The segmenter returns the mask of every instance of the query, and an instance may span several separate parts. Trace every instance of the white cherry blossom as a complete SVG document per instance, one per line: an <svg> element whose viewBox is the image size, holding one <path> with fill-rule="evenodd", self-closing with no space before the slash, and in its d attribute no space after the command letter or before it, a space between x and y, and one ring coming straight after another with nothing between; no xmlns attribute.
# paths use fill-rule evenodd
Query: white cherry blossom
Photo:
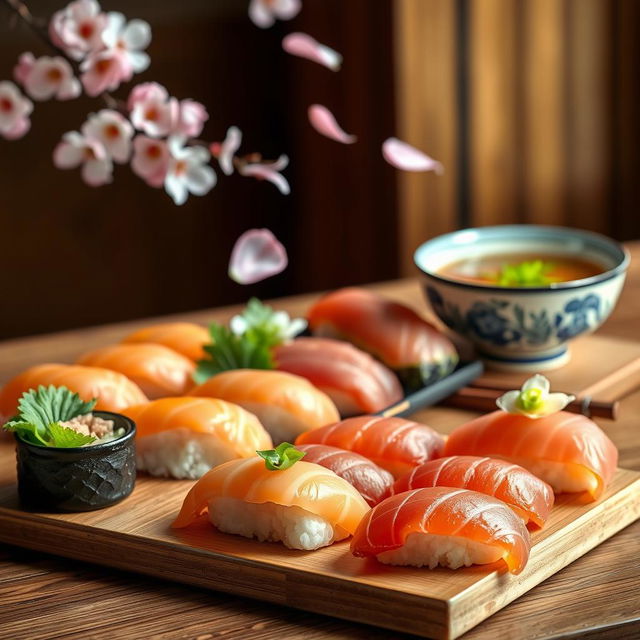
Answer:
<svg viewBox="0 0 640 640"><path fill-rule="evenodd" d="M575 399L575 396L562 393L549 393L550 387L549 379L539 374L537 374L526 380L520 391L516 390L508 391L496 400L497 406L505 412L524 415L533 419L545 417L562 410Z"/></svg>
<svg viewBox="0 0 640 640"><path fill-rule="evenodd" d="M43 56L37 59L28 51L20 56L18 64L14 70L14 76L23 86L25 91L32 99L40 101L48 100L54 97L59 100L66 100L73 99L79 96L81 92L81 86L79 80L75 78L69 62L60 56L54 57Z"/></svg>
<svg viewBox="0 0 640 640"><path fill-rule="evenodd" d="M169 157L168 171L164 183L165 189L177 205L181 205L185 203L190 193L199 196L206 195L215 185L217 180L215 171L207 164L211 155L206 149L200 146L186 147L184 138L173 136L168 139Z"/></svg>
<svg viewBox="0 0 640 640"><path fill-rule="evenodd" d="M82 166L81 174L84 181L91 186L99 186L112 182L113 165L110 156L100 141L87 137L76 131L64 133L63 138L54 151L53 160L56 167L62 169L71 169Z"/></svg>
<svg viewBox="0 0 640 640"><path fill-rule="evenodd" d="M131 140L134 133L134 129L129 121L116 111L106 109L91 115L82 128L82 132L87 138L91 138L100 142L114 161L121 164L128 162L131 152Z"/></svg>
<svg viewBox="0 0 640 640"><path fill-rule="evenodd" d="M139 73L147 69L150 63L150 57L144 52L151 40L151 27L146 21L135 19L128 22L123 14L118 12L109 12L107 16L107 25L102 34L102 39L107 48L119 50L123 55L127 63L135 73Z"/></svg>
<svg viewBox="0 0 640 640"><path fill-rule="evenodd" d="M7 81L0 81L0 136L9 139L16 139L22 137L29 131L31 125L29 116L33 109L33 105L31 101L22 95L19 89L13 82Z"/></svg>

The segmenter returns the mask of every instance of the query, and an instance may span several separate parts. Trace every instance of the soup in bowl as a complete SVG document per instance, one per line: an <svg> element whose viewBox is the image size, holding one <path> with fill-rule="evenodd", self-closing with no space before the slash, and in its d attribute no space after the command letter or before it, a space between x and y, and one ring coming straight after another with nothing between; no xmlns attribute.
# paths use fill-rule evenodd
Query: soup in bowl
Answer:
<svg viewBox="0 0 640 640"><path fill-rule="evenodd" d="M620 244L602 235L570 228L530 225L510 225L469 229L442 235L421 245L413 257L423 276L426 296L436 315L452 330L470 340L488 364L494 368L527 371L540 371L559 367L569 360L568 340L593 331L605 321L614 307L623 285L629 261L628 253Z"/></svg>

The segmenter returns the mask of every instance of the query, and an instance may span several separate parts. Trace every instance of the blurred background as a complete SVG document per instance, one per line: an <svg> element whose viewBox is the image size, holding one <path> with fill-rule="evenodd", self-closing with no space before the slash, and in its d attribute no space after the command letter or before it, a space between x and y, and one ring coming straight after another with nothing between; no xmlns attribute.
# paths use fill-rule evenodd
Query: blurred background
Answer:
<svg viewBox="0 0 640 640"><path fill-rule="evenodd" d="M631 0L305 0L297 18L261 31L247 17L248 0L104 1L101 7L148 21L152 26L151 67L133 81L156 80L175 96L204 102L211 116L202 138L220 141L232 123L244 131L243 152L260 151L269 159L288 153L291 196L282 196L272 185L236 175L221 180L211 193L177 208L163 190L150 189L126 167L117 167L113 184L95 189L83 184L78 171L57 171L50 156L62 133L76 128L101 104L92 98L36 104L31 134L16 142L0 140L0 339L244 301L252 294L265 298L413 275L412 252L425 239L457 228L502 223L560 224L594 230L621 240L640 238L638 167L640 143L639 129L640 1ZM269 227L289 250L290 266L282 275L246 288L234 283L225 274L235 238L251 227ZM383 161L379 146L389 136L398 136L445 164L445 175L400 173ZM11 22L9 9L0 2L0 78L9 79L20 52L49 53L24 25ZM345 56L339 74L283 52L281 38L293 30L307 32ZM348 147L319 136L307 123L307 107L314 102L327 105L347 132L358 134L358 143ZM47 18L64 4L63 0L26 2L35 15ZM125 98L131 84L115 93Z"/></svg>

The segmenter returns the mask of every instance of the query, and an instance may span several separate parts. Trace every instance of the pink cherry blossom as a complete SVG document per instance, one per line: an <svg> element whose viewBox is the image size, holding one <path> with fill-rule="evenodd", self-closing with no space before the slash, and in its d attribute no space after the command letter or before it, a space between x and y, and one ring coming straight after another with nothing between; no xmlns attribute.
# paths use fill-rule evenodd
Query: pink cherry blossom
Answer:
<svg viewBox="0 0 640 640"><path fill-rule="evenodd" d="M104 109L96 114L92 114L82 128L82 132L84 136L101 142L107 152L114 161L121 164L128 162L131 151L131 141L134 131L130 122L119 113L113 110Z"/></svg>
<svg viewBox="0 0 640 640"><path fill-rule="evenodd" d="M342 56L334 50L317 42L314 38L307 34L297 32L289 34L283 38L282 43L283 49L290 54L310 60L322 65L334 71L338 71L342 63Z"/></svg>
<svg viewBox="0 0 640 640"><path fill-rule="evenodd" d="M414 147L396 138L392 137L384 141L382 148L382 154L386 161L393 166L402 170L409 171L433 171L437 174L441 175L444 171L443 165Z"/></svg>
<svg viewBox="0 0 640 640"><path fill-rule="evenodd" d="M111 159L102 143L97 140L85 136L75 131L65 133L62 140L55 149L53 156L54 165L61 169L71 169L82 165L82 176L84 181L91 186L100 186L111 182L113 166Z"/></svg>
<svg viewBox="0 0 640 640"><path fill-rule="evenodd" d="M87 94L93 97L107 91L115 90L122 83L130 80L133 72L125 57L119 49L109 49L90 54L81 65L82 74L80 79Z"/></svg>
<svg viewBox="0 0 640 640"><path fill-rule="evenodd" d="M289 158L285 155L281 155L275 162L267 163L253 163L244 165L239 168L239 173L245 176L251 176L261 180L267 180L276 186L282 194L287 195L291 192L288 180L279 172L288 166Z"/></svg>
<svg viewBox="0 0 640 640"><path fill-rule="evenodd" d="M169 134L179 118L179 105L176 99L170 99L168 92L162 85L154 82L140 84L133 88L129 96L128 103L132 123L138 129L153 137L162 137Z"/></svg>
<svg viewBox="0 0 640 640"><path fill-rule="evenodd" d="M213 143L210 147L211 152L217 159L221 169L225 175L231 175L234 170L233 160L236 152L240 146L242 141L242 133L239 128L235 126L231 126L227 131L225 139L222 143Z"/></svg>
<svg viewBox="0 0 640 640"><path fill-rule="evenodd" d="M289 20L295 17L301 9L301 4L300 0L251 0L249 7L249 17L255 25L261 28L269 28L274 24L276 19L285 20Z"/></svg>
<svg viewBox="0 0 640 640"><path fill-rule="evenodd" d="M131 164L132 170L140 177L146 181L149 186L157 188L162 187L166 178L169 164L169 152L166 142L143 135L137 135L133 141L133 158Z"/></svg>
<svg viewBox="0 0 640 640"><path fill-rule="evenodd" d="M102 35L107 23L107 18L105 14L101 13L99 4L94 0L77 0L72 2L64 9L54 14L49 25L49 34L53 43L62 49L71 57L80 61L86 54L103 49Z"/></svg>
<svg viewBox="0 0 640 640"><path fill-rule="evenodd" d="M172 129L173 134L189 137L198 137L202 131L204 124L209 118L208 112L203 104L189 99L179 101L179 105L178 118Z"/></svg>
<svg viewBox="0 0 640 640"><path fill-rule="evenodd" d="M143 50L147 48L151 40L151 31L150 26L146 21L135 19L127 22L125 16L118 12L109 12L107 16L107 25L102 34L103 43L110 49L117 49L122 55L126 63L135 73L139 73L147 69L150 63L150 58Z"/></svg>
<svg viewBox="0 0 640 640"><path fill-rule="evenodd" d="M231 255L228 272L231 279L240 284L252 284L282 272L287 266L288 260L285 248L277 239L269 229L251 229L240 236L235 244Z"/></svg>
<svg viewBox="0 0 640 640"><path fill-rule="evenodd" d="M50 99L54 97L59 100L68 100L78 97L82 91L79 81L74 77L72 69L68 61L61 57L52 57L44 56L37 59L30 53L25 53L20 56L18 64L14 70L14 75L19 82L21 82L27 94L35 100L41 101Z"/></svg>
<svg viewBox="0 0 640 640"><path fill-rule="evenodd" d="M309 122L318 133L338 142L345 144L352 144L356 142L357 138L355 135L347 134L338 124L333 114L323 105L316 104L309 106L308 113Z"/></svg>
<svg viewBox="0 0 640 640"><path fill-rule="evenodd" d="M16 139L22 137L27 133L31 126L29 115L33 109L33 105L31 101L23 96L17 86L13 83L9 81L0 81L0 136L9 139Z"/></svg>
<svg viewBox="0 0 640 640"><path fill-rule="evenodd" d="M210 157L209 152L201 146L185 147L183 138L175 136L168 139L169 155L169 164L164 183L165 189L177 205L181 205L185 203L190 193L201 196L209 192L215 185L217 180L215 172L207 163Z"/></svg>

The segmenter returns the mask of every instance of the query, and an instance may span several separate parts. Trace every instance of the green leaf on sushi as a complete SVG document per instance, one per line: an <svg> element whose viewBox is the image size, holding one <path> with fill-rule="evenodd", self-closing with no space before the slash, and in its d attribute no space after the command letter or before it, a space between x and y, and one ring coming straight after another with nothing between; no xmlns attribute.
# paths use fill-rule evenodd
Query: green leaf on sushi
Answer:
<svg viewBox="0 0 640 640"><path fill-rule="evenodd" d="M255 452L265 460L265 465L268 470L275 471L284 470L289 468L306 455L306 453L296 449L294 445L287 442L283 442L274 449L257 451Z"/></svg>
<svg viewBox="0 0 640 640"><path fill-rule="evenodd" d="M95 441L95 437L82 434L59 423L91 412L95 406L97 398L85 403L79 395L62 386L58 388L52 385L48 387L39 386L37 390L32 389L22 395L18 404L18 415L4 425L5 430L15 432L24 441L35 445L58 447L77 447Z"/></svg>
<svg viewBox="0 0 640 640"><path fill-rule="evenodd" d="M196 383L201 384L211 377L223 371L242 368L261 369L275 369L275 363L271 354L270 345L259 333L248 331L241 335L236 335L229 328L213 322L209 328L212 339L212 343L203 348L210 358L199 360L193 378Z"/></svg>

